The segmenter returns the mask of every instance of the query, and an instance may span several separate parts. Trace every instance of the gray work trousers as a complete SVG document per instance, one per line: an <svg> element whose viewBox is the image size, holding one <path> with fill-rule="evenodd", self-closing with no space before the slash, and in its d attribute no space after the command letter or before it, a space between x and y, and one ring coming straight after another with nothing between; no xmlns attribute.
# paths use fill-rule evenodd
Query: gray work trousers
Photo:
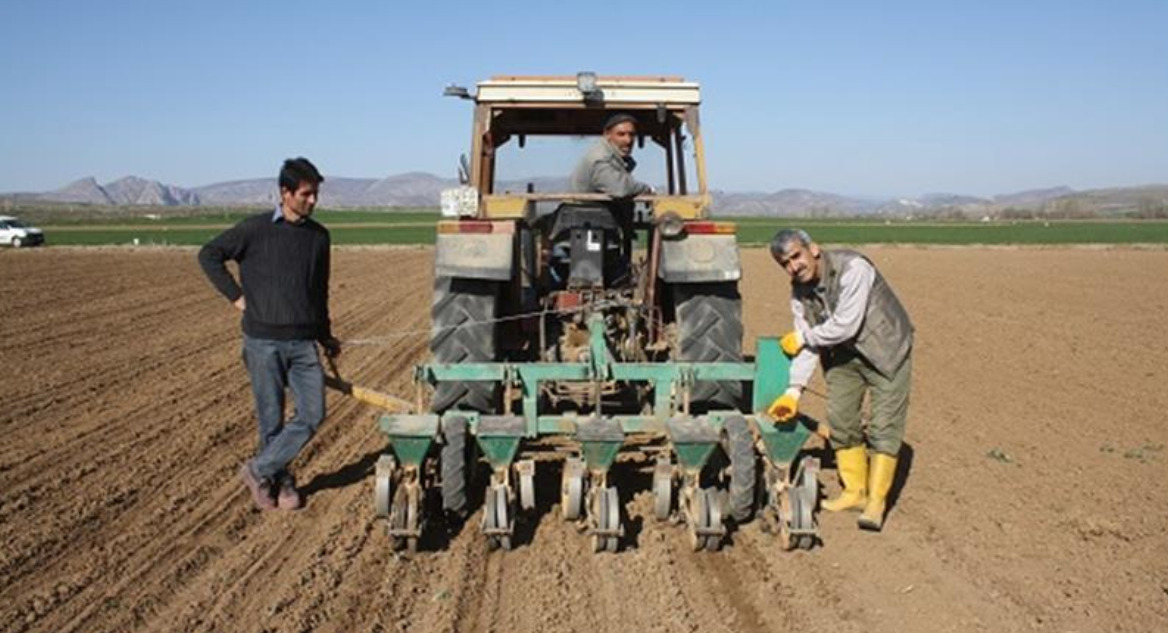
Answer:
<svg viewBox="0 0 1168 633"><path fill-rule="evenodd" d="M911 351L898 370L890 377L884 376L861 356L849 350L833 350L830 359L825 359L825 376L828 394L828 424L831 429L831 441L838 448L847 448L866 444L875 452L897 457L904 437L911 384L912 362ZM865 392L869 395L871 416L865 432L860 414Z"/></svg>

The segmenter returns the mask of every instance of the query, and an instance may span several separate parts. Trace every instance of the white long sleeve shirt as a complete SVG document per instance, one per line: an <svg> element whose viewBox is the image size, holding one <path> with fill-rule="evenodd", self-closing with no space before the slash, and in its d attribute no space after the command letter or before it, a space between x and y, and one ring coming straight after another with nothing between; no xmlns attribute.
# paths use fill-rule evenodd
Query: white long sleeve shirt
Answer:
<svg viewBox="0 0 1168 633"><path fill-rule="evenodd" d="M876 269L862 257L856 257L843 267L840 273L840 295L836 306L825 322L813 327L808 322L801 302L793 296L791 304L795 328L804 339L804 347L792 361L789 378L789 388L796 388L801 392L810 380L819 361L820 349L849 341L857 335L863 322L870 294L876 279Z"/></svg>

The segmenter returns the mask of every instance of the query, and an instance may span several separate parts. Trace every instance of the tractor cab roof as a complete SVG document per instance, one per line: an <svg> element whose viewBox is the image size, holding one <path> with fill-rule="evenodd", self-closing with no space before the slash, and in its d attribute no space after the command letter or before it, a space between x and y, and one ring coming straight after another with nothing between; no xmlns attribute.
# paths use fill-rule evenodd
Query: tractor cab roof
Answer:
<svg viewBox="0 0 1168 633"><path fill-rule="evenodd" d="M518 155L504 151L506 147L525 148L530 137L548 141L568 137L571 143L581 138L601 136L605 122L616 113L627 113L635 119L639 162L657 164L654 184L659 188L653 203L654 212L675 211L684 218L703 217L709 204L699 113L701 98L699 84L677 76L599 76L586 71L570 76L497 75L477 83L474 93L461 86L448 85L443 94L475 102L470 158L464 181L483 197L478 217L509 217L526 213L528 203L537 200L594 197L604 195L548 191L535 192L532 180L545 174L508 174L498 178L500 163L507 167ZM517 192L499 183L504 180L527 180L526 192ZM572 170L566 164L557 170L565 175ZM645 149L648 144L657 149L651 152ZM551 163L539 162L542 169Z"/></svg>
<svg viewBox="0 0 1168 633"><path fill-rule="evenodd" d="M685 110L700 103L700 87L679 77L623 76L601 76L588 79L586 72L578 76L496 76L477 84L476 102L494 110L491 128L501 134L554 135L586 136L599 134L606 119L617 111L627 112L636 118L639 132L650 137L663 135L683 118Z"/></svg>
<svg viewBox="0 0 1168 633"><path fill-rule="evenodd" d="M652 108L662 105L669 107L683 107L700 103L700 85L674 76L597 76L581 72L578 76L529 76L501 75L479 82L476 98L478 102L522 107L526 104L571 104L604 109L638 106Z"/></svg>

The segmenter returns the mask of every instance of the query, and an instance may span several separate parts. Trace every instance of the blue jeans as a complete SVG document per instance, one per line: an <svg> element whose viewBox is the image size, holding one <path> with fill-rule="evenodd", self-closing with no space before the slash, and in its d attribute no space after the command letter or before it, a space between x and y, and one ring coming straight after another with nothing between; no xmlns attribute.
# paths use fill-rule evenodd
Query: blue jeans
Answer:
<svg viewBox="0 0 1168 633"><path fill-rule="evenodd" d="M312 437L325 417L324 375L315 344L313 340L276 340L255 338L244 335L243 357L251 382L259 425L259 452L250 465L256 477L274 479L285 474L288 465ZM289 387L292 391L295 407L292 418L284 423L285 390Z"/></svg>

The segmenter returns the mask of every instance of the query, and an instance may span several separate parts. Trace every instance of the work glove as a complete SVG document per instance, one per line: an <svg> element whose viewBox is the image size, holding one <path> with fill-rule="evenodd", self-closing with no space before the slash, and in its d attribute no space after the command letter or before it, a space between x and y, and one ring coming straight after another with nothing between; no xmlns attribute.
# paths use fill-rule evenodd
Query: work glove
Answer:
<svg viewBox="0 0 1168 633"><path fill-rule="evenodd" d="M793 420L798 410L799 390L792 388L787 390L784 394L775 399L768 407L767 412L776 421L785 423Z"/></svg>
<svg viewBox="0 0 1168 633"><path fill-rule="evenodd" d="M779 342L783 351L787 356L792 358L798 354L803 348L805 343L802 335L796 329L782 336Z"/></svg>

